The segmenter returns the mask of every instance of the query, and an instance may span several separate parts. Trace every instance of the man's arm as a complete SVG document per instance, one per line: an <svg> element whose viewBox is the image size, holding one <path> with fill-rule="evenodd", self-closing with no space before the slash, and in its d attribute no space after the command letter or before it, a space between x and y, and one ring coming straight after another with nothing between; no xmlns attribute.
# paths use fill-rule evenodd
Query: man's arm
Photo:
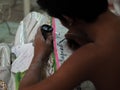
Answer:
<svg viewBox="0 0 120 90"><path fill-rule="evenodd" d="M89 58L90 61L87 61L86 59L91 57L93 55L87 55L89 54L84 55L82 54L85 54L85 53L86 52L81 53L78 55L76 55L80 52L78 51L76 51L61 67L56 73L51 76L46 79L41 81L39 77L40 77L40 71L39 73L40 68L39 64L38 66L33 66L33 69L31 65L31 67L26 74L26 75L21 83L21 84L20 90L35 90L33 89L40 90L72 90L75 86L80 84L82 81L87 80L89 79L89 75L91 75L92 62ZM86 58L82 59L82 58L81 54L82 56ZM22 84L23 84L25 85L22 86ZM90 57L86 57L89 56L90 56ZM84 61L81 61L82 60Z"/></svg>
<svg viewBox="0 0 120 90"><path fill-rule="evenodd" d="M29 68L26 72L25 75L20 84L20 90L21 90L21 88L33 85L37 83L42 80L45 76L42 74L45 74L46 70L45 72L46 65L47 67L47 62L49 58L49 56L52 50L52 33L48 33L47 40L44 40L44 38L41 33L41 29L39 28L37 33L35 37L34 44L34 56L31 64Z"/></svg>
<svg viewBox="0 0 120 90"><path fill-rule="evenodd" d="M40 41L36 41L36 45L42 44L42 46L35 48L35 53L32 64L31 65L29 69L26 73L24 77L21 82L19 90L35 90L33 89L40 90L71 90L76 86L80 84L81 82L90 78L89 76L91 76L91 71L94 66L94 63L93 63L96 58L96 50L93 44L89 44L82 47L75 51L61 67L56 73L51 76L41 81L40 74L42 64L41 66L41 62L45 61L44 62L46 63L48 56L49 58L50 51L48 49L49 49L49 45L47 45ZM39 39L42 37L36 37ZM47 51L46 49L47 48Z"/></svg>

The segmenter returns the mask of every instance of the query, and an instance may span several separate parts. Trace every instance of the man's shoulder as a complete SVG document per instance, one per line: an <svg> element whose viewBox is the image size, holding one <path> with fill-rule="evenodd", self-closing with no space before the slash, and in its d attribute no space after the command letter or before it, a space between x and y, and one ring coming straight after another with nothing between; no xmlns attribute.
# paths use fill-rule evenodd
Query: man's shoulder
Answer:
<svg viewBox="0 0 120 90"><path fill-rule="evenodd" d="M103 61L107 58L107 55L105 54L109 54L108 51L107 51L103 48L94 44L95 43L92 43L88 44L80 48L74 52L71 56L72 60L73 58L75 62L76 60L76 64L77 63L80 65L85 65L83 66L93 68L90 66L94 66L93 67L97 65L95 64L98 64Z"/></svg>
<svg viewBox="0 0 120 90"><path fill-rule="evenodd" d="M76 55L74 56L79 56L84 57L85 56L86 57L87 55L87 59L89 55L90 56L94 57L101 52L101 48L97 46L93 43L88 43L90 44L87 44L83 46L76 50L73 54L73 56Z"/></svg>

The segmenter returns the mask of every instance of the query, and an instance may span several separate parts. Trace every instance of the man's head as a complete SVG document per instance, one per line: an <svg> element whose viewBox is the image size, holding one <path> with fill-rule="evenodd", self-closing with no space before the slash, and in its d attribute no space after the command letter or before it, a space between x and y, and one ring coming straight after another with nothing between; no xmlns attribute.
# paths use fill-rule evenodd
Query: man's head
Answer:
<svg viewBox="0 0 120 90"><path fill-rule="evenodd" d="M97 17L108 9L108 4L107 0L37 0L37 1L39 5L43 10L47 11L49 15L60 19L61 20L67 20L63 17L65 16L69 17L73 19L79 19L87 22L91 22L95 21Z"/></svg>

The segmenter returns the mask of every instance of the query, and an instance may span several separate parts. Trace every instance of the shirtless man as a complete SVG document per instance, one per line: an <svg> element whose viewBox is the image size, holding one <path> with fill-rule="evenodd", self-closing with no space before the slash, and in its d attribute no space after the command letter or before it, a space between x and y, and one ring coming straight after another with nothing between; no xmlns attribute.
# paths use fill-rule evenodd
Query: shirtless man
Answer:
<svg viewBox="0 0 120 90"><path fill-rule="evenodd" d="M41 80L40 76L41 62L45 64L47 62L49 55L51 51L51 47L52 43L51 44L52 38L50 34L46 40L44 40L41 34L40 30L39 29L35 39L35 52L33 60L31 65L29 69L24 77L21 82L19 90L71 90L84 81L88 80L92 81L96 88L96 90L120 90L120 18L115 15L108 10L108 4L107 0L38 0L38 3L43 10L47 11L49 15L55 17L59 19L63 25L69 29L69 31L66 35L66 39L72 40L80 46L74 52L64 63L60 68L59 70L55 72L52 76L48 77L47 79ZM85 43L81 44L84 40L81 40L81 37L78 36L82 34L80 33L84 33L88 39Z"/></svg>

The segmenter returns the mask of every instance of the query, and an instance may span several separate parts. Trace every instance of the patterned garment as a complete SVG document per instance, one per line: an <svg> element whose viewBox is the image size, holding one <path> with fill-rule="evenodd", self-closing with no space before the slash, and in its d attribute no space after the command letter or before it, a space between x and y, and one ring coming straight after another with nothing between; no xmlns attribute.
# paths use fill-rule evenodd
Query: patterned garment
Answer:
<svg viewBox="0 0 120 90"><path fill-rule="evenodd" d="M0 90L7 90L7 86L5 82L1 80L0 81Z"/></svg>

